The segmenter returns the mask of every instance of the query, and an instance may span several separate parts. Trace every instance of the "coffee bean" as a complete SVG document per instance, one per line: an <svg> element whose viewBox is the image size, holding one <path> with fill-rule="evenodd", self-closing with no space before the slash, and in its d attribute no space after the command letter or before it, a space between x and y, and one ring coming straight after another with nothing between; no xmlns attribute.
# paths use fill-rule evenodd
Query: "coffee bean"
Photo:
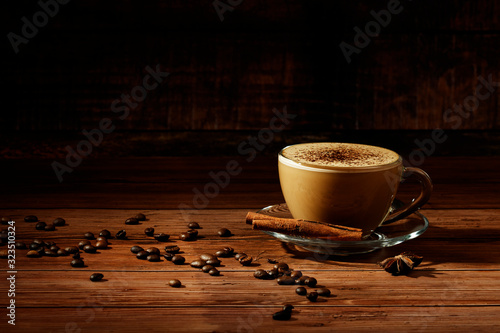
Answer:
<svg viewBox="0 0 500 333"><path fill-rule="evenodd" d="M284 305L283 306L282 311L287 311L292 312L292 311L294 308L294 306L290 304L286 304Z"/></svg>
<svg viewBox="0 0 500 333"><path fill-rule="evenodd" d="M316 278L310 277L309 278L305 280L305 284L310 287L312 288L316 286L317 282Z"/></svg>
<svg viewBox="0 0 500 333"><path fill-rule="evenodd" d="M44 246L45 244L46 243L42 240L39 239L35 239L31 242L34 243L40 246Z"/></svg>
<svg viewBox="0 0 500 333"><path fill-rule="evenodd" d="M55 257L57 256L57 252L53 251L49 249L47 249L45 250L43 255L46 256L51 257Z"/></svg>
<svg viewBox="0 0 500 333"><path fill-rule="evenodd" d="M45 241L44 243L45 247L49 247L50 248L52 246L56 245L56 243L52 241Z"/></svg>
<svg viewBox="0 0 500 333"><path fill-rule="evenodd" d="M300 278L296 279L296 283L300 285L306 285L306 280L310 279L309 278L309 276L301 276Z"/></svg>
<svg viewBox="0 0 500 333"><path fill-rule="evenodd" d="M155 229L151 227L149 227L145 229L144 232L146 235L152 237L154 234Z"/></svg>
<svg viewBox="0 0 500 333"><path fill-rule="evenodd" d="M181 287L181 281L180 281L177 279L173 279L169 281L169 285L172 287L177 288Z"/></svg>
<svg viewBox="0 0 500 333"><path fill-rule="evenodd" d="M221 262L220 260L216 259L210 259L205 262L207 265L211 265L215 267L216 267L220 266Z"/></svg>
<svg viewBox="0 0 500 333"><path fill-rule="evenodd" d="M56 245L51 245L49 249L52 251L57 252L60 248Z"/></svg>
<svg viewBox="0 0 500 333"><path fill-rule="evenodd" d="M147 259L147 257L151 254L146 251L142 250L138 252L137 251L136 256L137 258L143 260Z"/></svg>
<svg viewBox="0 0 500 333"><path fill-rule="evenodd" d="M72 257L74 258L72 259L79 259L80 257L80 252L75 252L77 253L74 253Z"/></svg>
<svg viewBox="0 0 500 333"><path fill-rule="evenodd" d="M240 264L244 266L248 266L252 263L253 259L251 256L244 256L246 257L241 257L239 260Z"/></svg>
<svg viewBox="0 0 500 333"><path fill-rule="evenodd" d="M70 264L71 264L72 267L84 267L85 265L83 260L81 259L75 259L73 260L72 260Z"/></svg>
<svg viewBox="0 0 500 333"><path fill-rule="evenodd" d="M78 245L79 249L83 250L83 249L86 245L90 245L91 243L91 242L87 240L82 240L84 241L80 241Z"/></svg>
<svg viewBox="0 0 500 333"><path fill-rule="evenodd" d="M172 257L172 262L177 265L179 265L184 264L185 260L186 259L182 256L177 254Z"/></svg>
<svg viewBox="0 0 500 333"><path fill-rule="evenodd" d="M331 291L327 288L321 288L316 290L317 294L321 296L327 297L331 295Z"/></svg>
<svg viewBox="0 0 500 333"><path fill-rule="evenodd" d="M191 266L195 268L201 268L207 263L203 260L199 259L200 260L195 260L190 263Z"/></svg>
<svg viewBox="0 0 500 333"><path fill-rule="evenodd" d="M37 216L31 215L27 215L29 216L24 217L24 221L27 222L37 222L38 220Z"/></svg>
<svg viewBox="0 0 500 333"><path fill-rule="evenodd" d="M104 276L102 273L94 273L90 276L90 280L93 282L97 282L102 280Z"/></svg>
<svg viewBox="0 0 500 333"><path fill-rule="evenodd" d="M159 241L160 242L164 242L168 240L170 236L170 235L163 233L159 233L154 235L155 240Z"/></svg>
<svg viewBox="0 0 500 333"><path fill-rule="evenodd" d="M97 242L101 241L108 242L108 238L106 237L100 236L96 238L96 241L99 241Z"/></svg>
<svg viewBox="0 0 500 333"><path fill-rule="evenodd" d="M115 236L116 239L126 239L126 232L125 230L121 230L117 232Z"/></svg>
<svg viewBox="0 0 500 333"><path fill-rule="evenodd" d="M291 311L279 311L273 314L273 320L281 320L279 321L289 320L291 317Z"/></svg>
<svg viewBox="0 0 500 333"><path fill-rule="evenodd" d="M187 225L188 228L191 229L200 229L200 225L196 222L189 222Z"/></svg>
<svg viewBox="0 0 500 333"><path fill-rule="evenodd" d="M146 220L146 216L142 213L138 213L138 214L134 216L135 219L139 221L144 221Z"/></svg>
<svg viewBox="0 0 500 333"><path fill-rule="evenodd" d="M38 251L34 250L31 250L27 252L27 257L33 258L37 258L41 256L41 255Z"/></svg>
<svg viewBox="0 0 500 333"><path fill-rule="evenodd" d="M131 247L130 251L135 254L136 254L141 251L143 251L145 250L141 247L137 245L135 245Z"/></svg>
<svg viewBox="0 0 500 333"><path fill-rule="evenodd" d="M265 270L261 269L259 269L254 272L254 277L258 279L267 279L269 278L269 274Z"/></svg>
<svg viewBox="0 0 500 333"><path fill-rule="evenodd" d="M232 235L231 231L229 229L225 228L222 228L217 231L219 232L217 232L220 237L228 237Z"/></svg>
<svg viewBox="0 0 500 333"><path fill-rule="evenodd" d="M5 259L7 259L9 254L8 251L9 250L0 250L0 258Z"/></svg>
<svg viewBox="0 0 500 333"><path fill-rule="evenodd" d="M247 256L246 253L237 253L234 258L237 260L238 260L243 256Z"/></svg>
<svg viewBox="0 0 500 333"><path fill-rule="evenodd" d="M83 247L83 251L87 253L96 253L96 248L94 246L90 245L86 245Z"/></svg>
<svg viewBox="0 0 500 333"><path fill-rule="evenodd" d="M70 254L78 253L79 252L79 248L75 246L69 246L71 247L67 247L65 248L66 252L68 252Z"/></svg>
<svg viewBox="0 0 500 333"><path fill-rule="evenodd" d="M277 283L280 285L291 285L295 283L295 280L288 276L282 276L277 278Z"/></svg>
<svg viewBox="0 0 500 333"><path fill-rule="evenodd" d="M23 242L16 242L15 245L16 249L26 249L27 247L25 243Z"/></svg>
<svg viewBox="0 0 500 333"><path fill-rule="evenodd" d="M171 253L168 253L167 251L167 253L163 255L166 260L171 261L172 261L172 259L175 254Z"/></svg>
<svg viewBox="0 0 500 333"><path fill-rule="evenodd" d="M302 272L300 271L292 271L290 275L292 278L296 280L302 276Z"/></svg>
<svg viewBox="0 0 500 333"><path fill-rule="evenodd" d="M87 232L84 234L84 238L88 240L93 240L95 237L93 233L91 232Z"/></svg>
<svg viewBox="0 0 500 333"><path fill-rule="evenodd" d="M95 248L100 249L106 249L108 247L108 243L105 241L97 241L95 245Z"/></svg>
<svg viewBox="0 0 500 333"><path fill-rule="evenodd" d="M282 275L278 272L278 270L274 268L266 272L269 274L270 278L274 278L273 279L278 277Z"/></svg>
<svg viewBox="0 0 500 333"><path fill-rule="evenodd" d="M217 259L218 258L214 255L209 253L204 253L199 256L200 258L201 259L206 261L209 260Z"/></svg>
<svg viewBox="0 0 500 333"><path fill-rule="evenodd" d="M234 249L232 247L226 246L222 249L225 251L229 254L232 255L234 254Z"/></svg>
<svg viewBox="0 0 500 333"><path fill-rule="evenodd" d="M39 222L35 225L35 229L38 230L44 230L47 224L44 222Z"/></svg>
<svg viewBox="0 0 500 333"><path fill-rule="evenodd" d="M152 262L156 262L160 261L160 256L157 254L151 254L147 256L147 260Z"/></svg>
<svg viewBox="0 0 500 333"><path fill-rule="evenodd" d="M283 262L280 262L276 264L275 263L274 268L275 268L279 271L278 272L282 273L289 270L289 268L288 264L287 264Z"/></svg>
<svg viewBox="0 0 500 333"><path fill-rule="evenodd" d="M57 255L60 256L66 256L70 254L64 249L60 249L57 251Z"/></svg>
<svg viewBox="0 0 500 333"><path fill-rule="evenodd" d="M152 248L146 248L148 249L144 250L150 254L153 254L160 255L160 251L159 249L155 247L150 247Z"/></svg>
<svg viewBox="0 0 500 333"><path fill-rule="evenodd" d="M180 248L176 245L168 245L170 246L165 246L164 250L166 251L164 252L175 254L179 252L180 250Z"/></svg>
<svg viewBox="0 0 500 333"><path fill-rule="evenodd" d="M46 231L53 231L55 230L55 226L52 224L48 224L50 225L46 225L44 229Z"/></svg>
<svg viewBox="0 0 500 333"><path fill-rule="evenodd" d="M220 272L215 268L214 268L208 271L208 273L209 275L214 276L219 276L220 274Z"/></svg>
<svg viewBox="0 0 500 333"><path fill-rule="evenodd" d="M195 229L190 229L186 231L190 236L191 237L194 239L198 236L198 231Z"/></svg>
<svg viewBox="0 0 500 333"><path fill-rule="evenodd" d="M179 235L179 239L182 241L189 241L193 240L192 236L188 233L186 232L184 232Z"/></svg>
<svg viewBox="0 0 500 333"><path fill-rule="evenodd" d="M65 219L59 217L59 218L54 219L53 224L56 226L64 226L66 222Z"/></svg>
<svg viewBox="0 0 500 333"><path fill-rule="evenodd" d="M135 225L139 224L139 220L135 218L129 218L125 220L125 224L130 225Z"/></svg>
<svg viewBox="0 0 500 333"><path fill-rule="evenodd" d="M311 292L306 295L306 297L307 299L312 302L316 302L316 301L318 297L318 293L316 292Z"/></svg>
<svg viewBox="0 0 500 333"><path fill-rule="evenodd" d="M206 265L201 268L204 273L208 273L211 269L214 269L214 266L210 265Z"/></svg>
<svg viewBox="0 0 500 333"><path fill-rule="evenodd" d="M99 233L100 238L101 237L106 237L104 238L109 239L113 236L111 236L111 232L105 229L103 230Z"/></svg>
<svg viewBox="0 0 500 333"><path fill-rule="evenodd" d="M304 287L297 287L296 289L296 293L299 295L306 295L307 293L307 289Z"/></svg>

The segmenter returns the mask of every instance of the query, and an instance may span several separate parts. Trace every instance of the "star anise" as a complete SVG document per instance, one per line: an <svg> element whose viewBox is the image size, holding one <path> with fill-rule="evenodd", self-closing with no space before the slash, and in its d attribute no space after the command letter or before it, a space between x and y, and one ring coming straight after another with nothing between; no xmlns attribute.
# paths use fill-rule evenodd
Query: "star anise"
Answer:
<svg viewBox="0 0 500 333"><path fill-rule="evenodd" d="M423 257L414 254L410 252L404 252L399 255L392 257L386 259L378 263L386 271L394 275L406 275L413 270L413 268L418 266L422 261Z"/></svg>

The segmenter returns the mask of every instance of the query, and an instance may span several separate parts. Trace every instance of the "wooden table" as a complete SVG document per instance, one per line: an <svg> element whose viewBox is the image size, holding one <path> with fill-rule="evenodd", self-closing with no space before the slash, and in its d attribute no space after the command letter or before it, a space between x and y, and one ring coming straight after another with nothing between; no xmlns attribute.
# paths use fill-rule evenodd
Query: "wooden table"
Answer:
<svg viewBox="0 0 500 333"><path fill-rule="evenodd" d="M16 250L15 274L8 272L7 260L1 258L0 299L0 331L79 332L104 331L134 332L151 331L260 332L275 331L412 331L421 332L494 331L500 328L500 203L499 199L500 157L429 157L421 167L428 171L435 183L433 196L422 212L430 221L430 228L419 238L369 254L346 257L328 257L314 254L286 245L259 231L254 231L244 223L245 213L282 201L275 158L260 157L250 162L238 157L200 158L157 158L88 159L61 183L57 182L48 160L3 160L0 202L0 215L15 219L16 240L28 243L36 238L55 242L61 247L76 245L87 231L96 233L105 228L115 233L121 229L127 230L128 240L111 239L110 248L95 254L82 253L86 268L71 268L70 257L26 258L26 250ZM221 276L210 276L187 265L175 265L168 261L152 262L137 260L129 249L137 244L146 247L178 244L189 263L202 253L211 253L226 245L259 259L246 268L232 258L222 258ZM295 293L296 286L277 285L276 280L257 280L252 275L257 268L271 269L267 259L283 260L294 269L315 277L320 285L330 288L334 295L314 303ZM208 173L223 171L230 160L242 167L239 175L231 176L229 185L216 191L206 204L198 201L198 210L178 210L181 203L192 207L196 190L215 183ZM423 263L407 276L392 276L377 266L378 261L404 251L412 251L424 257ZM51 222L56 217L64 217L68 224L52 232L35 230L34 224L22 221L25 215L37 215L40 220ZM187 221L198 221L202 227L199 240L190 242L178 241L178 234L186 230ZM287 302L296 306L289 321L274 321L271 316ZM142 232L149 226L171 235L169 242L159 243ZM6 309L11 299L15 299L15 328L7 323ZM139 225L124 225L125 219L140 212L149 219ZM15 276L15 298L8 295L9 286L6 277ZM217 229L228 227L234 235L228 238L217 237ZM95 272L104 273L105 280L97 283L89 281L89 276ZM168 287L168 281L174 278L182 280L182 288ZM402 196L409 195L412 189L403 185Z"/></svg>

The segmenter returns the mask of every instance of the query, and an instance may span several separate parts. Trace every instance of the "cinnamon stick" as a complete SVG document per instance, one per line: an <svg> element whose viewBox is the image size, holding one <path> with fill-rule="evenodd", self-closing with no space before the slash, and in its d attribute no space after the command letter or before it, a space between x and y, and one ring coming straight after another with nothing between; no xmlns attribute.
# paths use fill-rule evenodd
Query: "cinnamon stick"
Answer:
<svg viewBox="0 0 500 333"><path fill-rule="evenodd" d="M325 223L321 222L287 218L280 218L258 213L249 212L246 217L246 223L252 224L252 229L259 230L272 231L294 236L311 237L333 240L346 241L356 241L362 239L362 231L361 229Z"/></svg>

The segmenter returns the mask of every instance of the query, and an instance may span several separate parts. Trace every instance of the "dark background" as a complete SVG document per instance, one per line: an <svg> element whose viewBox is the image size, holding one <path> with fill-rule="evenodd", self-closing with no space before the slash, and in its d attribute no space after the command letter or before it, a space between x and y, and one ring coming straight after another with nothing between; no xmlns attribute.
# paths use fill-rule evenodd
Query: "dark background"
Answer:
<svg viewBox="0 0 500 333"><path fill-rule="evenodd" d="M0 117L0 159L31 158L64 159L66 145L75 145L84 138L80 131L96 128L102 118L109 117L117 127L88 157L117 156L236 155L238 144L268 125L274 108L298 115L284 132L277 133L261 154L273 154L286 144L322 140L360 142L386 146L406 155L419 148L415 141L429 139L434 128L444 128L449 139L435 146L434 155L498 154L500 145L499 93L495 91L454 130L443 118L443 113L473 94L479 77L492 75L494 81L500 81L500 3L490 0L401 1L402 12L391 17L390 23L347 64L339 46L342 40L352 45L356 26L364 30L366 23L374 20L369 11L386 9L389 1L260 1L244 0L225 13L222 22L211 1L93 1L73 1L59 6L58 11L16 55L6 35L11 31L21 36L22 16L30 21L41 8L37 1L4 2L1 9L3 66L0 84L3 100ZM111 102L141 83L147 66L155 68L157 64L171 75L122 121L111 110Z"/></svg>

